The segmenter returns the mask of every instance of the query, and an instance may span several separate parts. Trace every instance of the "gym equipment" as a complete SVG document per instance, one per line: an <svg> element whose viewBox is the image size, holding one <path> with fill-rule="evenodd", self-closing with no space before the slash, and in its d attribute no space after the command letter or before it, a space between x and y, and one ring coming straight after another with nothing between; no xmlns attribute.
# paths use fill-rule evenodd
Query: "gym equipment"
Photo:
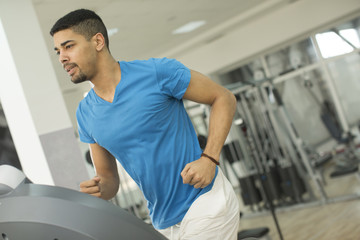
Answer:
<svg viewBox="0 0 360 240"><path fill-rule="evenodd" d="M0 170L0 239L5 240L58 240L65 239L88 240L102 240L137 239L158 240L167 239L154 229L142 221L126 211L102 199L70 189L59 187L25 183L25 176L18 170L13 167L6 165L1 165Z"/></svg>
<svg viewBox="0 0 360 240"><path fill-rule="evenodd" d="M262 239L270 239L270 237L268 237L269 229L270 228L264 227L260 228L256 228L243 230L238 233L238 239L236 240L241 240Z"/></svg>
<svg viewBox="0 0 360 240"><path fill-rule="evenodd" d="M280 175L281 183L281 188L283 193L286 197L290 197L294 201L299 202L303 202L303 194L307 192L309 193L310 198L315 199L315 197L311 187L307 181L307 175L303 168L303 165L299 161L299 157L298 153L294 148L294 146L289 136L279 124L280 123L280 119L276 117L275 113L278 108L273 106L270 102L270 98L272 93L268 87L260 88L260 93L262 97L264 105L267 114L269 119L269 129L273 130L272 138L271 140L277 150L277 154L279 161L279 166L277 169L278 174Z"/></svg>
<svg viewBox="0 0 360 240"><path fill-rule="evenodd" d="M310 95L321 109L321 120L331 136L335 140L340 144L344 144L345 148L340 152L336 150L334 156L329 157L328 160L330 160L335 156L336 167L334 171L330 175L331 178L343 176L354 173L358 173L358 166L360 162L360 158L357 154L357 147L354 141L354 137L350 131L344 133L340 124L335 111L333 104L328 100L324 100L322 103L319 99L315 94L313 88L314 84L310 79L304 78L304 85L308 91ZM338 32L336 32L339 36L345 40Z"/></svg>
<svg viewBox="0 0 360 240"><path fill-rule="evenodd" d="M270 198L267 190L266 189L263 179L263 176L266 176L264 172L261 168L259 158L256 153L257 151L253 143L252 136L249 135L245 126L246 125L239 126L243 128L244 134L247 139L252 152L254 154L255 164L256 167L258 172L257 177L260 184L259 184L262 195L263 193L264 201L270 211L277 229L279 236L280 239L282 240L283 236L276 216L275 209L273 203Z"/></svg>
<svg viewBox="0 0 360 240"><path fill-rule="evenodd" d="M270 89L274 96L280 112L282 119L289 134L290 138L303 162L308 174L310 175L315 185L321 196L321 199L324 203L328 198L323 186L323 182L319 175L315 172L308 156L304 148L304 143L302 139L301 139L288 115L287 111L282 100L281 96L277 90L273 84Z"/></svg>
<svg viewBox="0 0 360 240"><path fill-rule="evenodd" d="M292 161L282 138L280 128L274 118L271 107L270 109L267 101L265 101L268 96L266 94L262 95L261 89L254 87L244 94L238 94L238 100L241 96L242 101L238 104L237 108L240 115L245 117L251 135L255 141L257 149L260 153L262 166L264 168L264 172L262 176L262 180L271 201L273 201L275 205L281 205L296 202L302 202L302 197L306 190L303 186L303 176L298 174L297 166Z"/></svg>
<svg viewBox="0 0 360 240"><path fill-rule="evenodd" d="M260 193L259 189L255 185L255 173L247 169L247 172L243 174L237 173L232 165L236 162L242 163L240 158L241 154L240 146L238 141L233 141L223 146L223 152L226 159L229 163L229 165L236 176L239 182L241 195L244 205L249 205L253 209L254 206L256 206L263 200Z"/></svg>
<svg viewBox="0 0 360 240"><path fill-rule="evenodd" d="M251 125L253 123L251 115L247 112L248 110L247 106L243 106L246 104L246 99L240 94L236 96L238 101L238 109L240 114L241 112L245 120L239 122L238 126L242 131L242 133L246 140L249 150L254 161L255 168L257 172L256 179L259 183L260 192L263 198L265 203L270 211L277 229L279 236L281 240L283 239L282 233L277 219L273 202L269 195L269 190L267 190L264 179L265 176L268 180L268 188L274 186L271 180L273 179L268 178L266 172L269 172L269 165L268 167L266 156L265 156L260 143L259 138L254 125ZM248 127L247 123L250 123L250 127ZM242 105L242 108L239 108L239 105Z"/></svg>
<svg viewBox="0 0 360 240"><path fill-rule="evenodd" d="M237 240L271 240L270 236L268 234L270 231L271 230L267 227L257 227L259 228L244 229L239 232L238 231ZM240 219L242 216L242 212L240 212Z"/></svg>

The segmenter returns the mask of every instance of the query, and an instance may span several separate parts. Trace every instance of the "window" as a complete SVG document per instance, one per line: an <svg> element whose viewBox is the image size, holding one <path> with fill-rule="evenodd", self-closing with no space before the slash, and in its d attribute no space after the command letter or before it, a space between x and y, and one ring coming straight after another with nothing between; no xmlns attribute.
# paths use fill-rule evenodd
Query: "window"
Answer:
<svg viewBox="0 0 360 240"><path fill-rule="evenodd" d="M353 51L354 47L359 48L360 44L359 37L355 29L346 29L336 32L332 31L316 34L316 39L318 43L323 58L328 58L348 53Z"/></svg>

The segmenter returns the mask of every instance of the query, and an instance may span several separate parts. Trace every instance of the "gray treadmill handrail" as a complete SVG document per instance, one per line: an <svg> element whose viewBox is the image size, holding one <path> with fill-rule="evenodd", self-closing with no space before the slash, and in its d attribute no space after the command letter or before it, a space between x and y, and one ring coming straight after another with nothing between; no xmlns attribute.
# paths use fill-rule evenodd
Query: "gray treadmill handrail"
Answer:
<svg viewBox="0 0 360 240"><path fill-rule="evenodd" d="M83 193L69 189L60 187L34 184L22 184L9 194L0 196L0 235L6 236L8 239L27 240L61 240L65 239L78 240L87 240L91 239L102 240L137 239L155 240L160 239L166 239L150 225L147 224L133 215L105 200Z"/></svg>
<svg viewBox="0 0 360 240"><path fill-rule="evenodd" d="M18 186L24 181L26 177L23 172L16 168L10 165L4 164L0 166L0 195L6 194L10 192L11 190L16 188Z"/></svg>

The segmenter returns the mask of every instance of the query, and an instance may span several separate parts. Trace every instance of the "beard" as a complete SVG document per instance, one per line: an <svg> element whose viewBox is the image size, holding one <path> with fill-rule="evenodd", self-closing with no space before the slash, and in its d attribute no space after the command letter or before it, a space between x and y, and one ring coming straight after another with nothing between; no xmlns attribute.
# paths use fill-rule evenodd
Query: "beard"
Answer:
<svg viewBox="0 0 360 240"><path fill-rule="evenodd" d="M75 84L81 83L87 81L88 79L87 75L84 74L77 64L74 63L70 65L74 66L72 67L75 68L75 66L78 70L78 74L73 74L75 75L71 76L71 81Z"/></svg>
<svg viewBox="0 0 360 240"><path fill-rule="evenodd" d="M73 76L71 80L74 84L78 84L84 82L88 80L87 76L79 69L79 74Z"/></svg>

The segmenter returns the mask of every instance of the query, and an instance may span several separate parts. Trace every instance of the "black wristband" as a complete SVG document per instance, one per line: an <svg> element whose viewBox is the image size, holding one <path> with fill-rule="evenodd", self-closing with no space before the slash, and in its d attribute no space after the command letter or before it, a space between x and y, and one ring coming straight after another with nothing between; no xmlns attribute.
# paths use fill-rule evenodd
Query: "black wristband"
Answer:
<svg viewBox="0 0 360 240"><path fill-rule="evenodd" d="M200 155L209 159L214 163L217 165L219 165L219 162L217 161L212 157L204 153L203 153Z"/></svg>

